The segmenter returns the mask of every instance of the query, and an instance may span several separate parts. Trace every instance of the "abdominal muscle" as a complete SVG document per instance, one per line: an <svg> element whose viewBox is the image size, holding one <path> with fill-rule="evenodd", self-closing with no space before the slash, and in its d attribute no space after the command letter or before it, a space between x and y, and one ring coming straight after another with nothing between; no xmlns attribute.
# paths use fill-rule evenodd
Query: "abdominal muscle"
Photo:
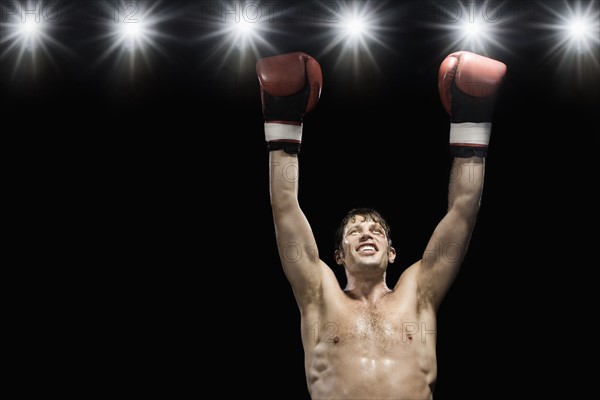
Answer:
<svg viewBox="0 0 600 400"><path fill-rule="evenodd" d="M313 400L330 399L411 399L431 399L437 372L435 346L435 320L422 315L417 319L416 312L384 318L387 313L384 305L383 309L366 309L362 307L350 307L335 313L327 312L326 318L313 319L303 318L302 335L305 352L305 364L308 388Z"/></svg>

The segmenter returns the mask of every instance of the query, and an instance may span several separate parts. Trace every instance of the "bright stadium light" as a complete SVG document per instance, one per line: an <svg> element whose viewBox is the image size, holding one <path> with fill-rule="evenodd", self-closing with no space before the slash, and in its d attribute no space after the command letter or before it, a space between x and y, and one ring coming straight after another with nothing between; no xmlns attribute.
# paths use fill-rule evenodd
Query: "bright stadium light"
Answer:
<svg viewBox="0 0 600 400"><path fill-rule="evenodd" d="M196 40L203 42L209 42L208 49L204 54L204 61L208 63L218 63L220 69L234 58L239 64L241 69L244 68L245 63L255 59L260 55L259 46L275 52L274 46L264 37L268 32L277 32L268 22L279 17L275 12L272 4L263 4L258 1L223 1L219 2L206 3L200 8L201 12L197 20L209 29L205 32L200 34Z"/></svg>
<svg viewBox="0 0 600 400"><path fill-rule="evenodd" d="M327 10L327 14L334 15L338 22L332 26L331 20L323 24L324 28L328 28L327 32L318 40L322 40L327 44L318 56L323 56L335 50L339 51L337 65L353 69L358 72L365 60L377 69L377 58L374 52L378 46L393 51L385 42L384 31L392 29L387 26L381 11L386 2L381 0L380 2L369 2L327 3L323 5Z"/></svg>
<svg viewBox="0 0 600 400"><path fill-rule="evenodd" d="M459 50L466 50L485 55L490 53L492 48L500 48L504 50L508 50L507 46L499 36L505 33L504 25L511 20L503 11L503 2L486 1L479 3L467 1L444 3L439 3L439 14L446 18L436 23L427 24L433 29L441 31L442 35L440 40L447 43L443 53Z"/></svg>
<svg viewBox="0 0 600 400"><path fill-rule="evenodd" d="M237 21L232 21L224 26L224 30L222 31L231 43L233 44L239 49L243 50L254 47L256 41L260 40L260 30L256 23L244 19Z"/></svg>
<svg viewBox="0 0 600 400"><path fill-rule="evenodd" d="M359 17L349 18L349 20L343 24L345 29L348 36L353 37L359 37L363 35L363 34L368 35L368 25Z"/></svg>
<svg viewBox="0 0 600 400"><path fill-rule="evenodd" d="M558 74L566 69L575 73L570 76L576 77L585 83L587 77L597 77L600 70L600 28L600 18L599 5L597 1L582 1L573 3L564 2L561 8L550 8L545 4L541 4L554 21L535 25L546 34L541 37L552 45L546 53L547 58L554 63Z"/></svg>
<svg viewBox="0 0 600 400"><path fill-rule="evenodd" d="M360 8L357 4L353 4L353 7L343 8L340 12L339 16L340 20L337 26L329 47L336 46L339 44L347 44L357 45L368 51L369 41L376 40L375 31L378 25L376 16L374 10L364 6Z"/></svg>
<svg viewBox="0 0 600 400"><path fill-rule="evenodd" d="M19 34L23 35L26 40L30 40L35 38L39 34L40 34L42 30L39 22L29 19L24 22L17 30Z"/></svg>
<svg viewBox="0 0 600 400"><path fill-rule="evenodd" d="M138 68L138 59L142 59L146 68L151 69L151 57L157 54L167 56L165 48L160 41L169 37L161 31L159 25L166 20L172 19L175 15L157 9L162 4L161 0L149 3L142 1L137 2L120 0L119 2L102 2L103 8L102 15L112 16L103 20L104 33L94 39L105 42L105 51L101 53L92 66L96 66L108 60L112 60L115 69L120 66L128 67L129 78L133 78Z"/></svg>
<svg viewBox="0 0 600 400"><path fill-rule="evenodd" d="M591 52L594 44L598 44L599 40L598 31L598 13L594 16L589 14L583 15L572 15L569 20L562 24L562 28L564 31L564 41L571 47L575 49L579 52Z"/></svg>
<svg viewBox="0 0 600 400"><path fill-rule="evenodd" d="M69 50L51 36L56 27L56 16L47 11L51 8L46 7L44 2L27 3L7 2L0 2L0 14L2 18L0 22L0 44L2 48L0 55L0 61L5 62L12 59L13 63L13 77L19 73L30 74L35 77L39 73L44 61L50 61L51 65L55 63L52 52L58 50L65 52Z"/></svg>
<svg viewBox="0 0 600 400"><path fill-rule="evenodd" d="M115 36L117 33L119 36L117 40L123 43L124 47L129 51L134 51L138 48L143 50L145 45L152 43L152 37L153 33L151 29L145 28L144 23L140 21L136 21L135 23L123 23L118 25L118 32L115 32Z"/></svg>

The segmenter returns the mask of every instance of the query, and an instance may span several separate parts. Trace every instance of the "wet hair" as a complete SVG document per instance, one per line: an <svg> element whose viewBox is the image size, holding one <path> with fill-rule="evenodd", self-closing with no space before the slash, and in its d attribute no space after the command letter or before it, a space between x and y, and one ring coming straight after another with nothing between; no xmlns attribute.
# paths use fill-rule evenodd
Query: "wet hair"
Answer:
<svg viewBox="0 0 600 400"><path fill-rule="evenodd" d="M380 212L374 209L366 207L358 207L350 210L342 220L335 232L334 241L334 246L336 250L341 250L342 241L343 241L344 230L347 224L355 221L358 216L362 216L368 221L372 221L381 225L388 239L388 243L391 247L392 243L390 233L391 230L389 225Z"/></svg>

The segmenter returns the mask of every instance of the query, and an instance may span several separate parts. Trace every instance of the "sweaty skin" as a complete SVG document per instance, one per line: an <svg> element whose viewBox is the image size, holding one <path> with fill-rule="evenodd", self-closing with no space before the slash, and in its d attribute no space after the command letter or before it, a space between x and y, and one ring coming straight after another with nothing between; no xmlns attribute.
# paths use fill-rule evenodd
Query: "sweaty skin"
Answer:
<svg viewBox="0 0 600 400"><path fill-rule="evenodd" d="M310 225L298 202L298 156L276 150L270 152L270 194L278 248L283 269L290 283L301 314L300 326L304 351L307 386L312 399L384 399L407 400L432 399L437 375L436 344L436 311L458 272L466 251L479 209L484 177L484 158L454 158L448 193L448 210L436 227L423 253L422 258L404 270L393 289L388 288L385 277L388 264L394 261L396 254L381 226L373 221L359 216L345 226L342 245L335 253L336 267L346 269L347 287L341 288L333 270L321 260Z"/></svg>

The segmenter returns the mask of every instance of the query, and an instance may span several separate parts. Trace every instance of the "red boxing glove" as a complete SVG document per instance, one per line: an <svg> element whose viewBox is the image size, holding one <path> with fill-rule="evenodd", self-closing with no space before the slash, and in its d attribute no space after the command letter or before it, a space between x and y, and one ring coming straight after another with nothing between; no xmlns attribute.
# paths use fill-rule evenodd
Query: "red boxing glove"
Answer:
<svg viewBox="0 0 600 400"><path fill-rule="evenodd" d="M446 111L450 116L451 125L449 142L451 154L456 157L486 156L491 133L494 105L498 90L506 73L507 68L505 64L496 60L466 51L458 51L448 55L441 64L438 75L438 87L441 101Z"/></svg>
<svg viewBox="0 0 600 400"><path fill-rule="evenodd" d="M290 154L299 154L302 135L303 117L315 107L320 97L323 81L321 68L319 64L314 58L303 52L294 52L260 59L256 64L256 70L260 86L261 94L262 110L265 121L265 137L269 150L283 149Z"/></svg>

